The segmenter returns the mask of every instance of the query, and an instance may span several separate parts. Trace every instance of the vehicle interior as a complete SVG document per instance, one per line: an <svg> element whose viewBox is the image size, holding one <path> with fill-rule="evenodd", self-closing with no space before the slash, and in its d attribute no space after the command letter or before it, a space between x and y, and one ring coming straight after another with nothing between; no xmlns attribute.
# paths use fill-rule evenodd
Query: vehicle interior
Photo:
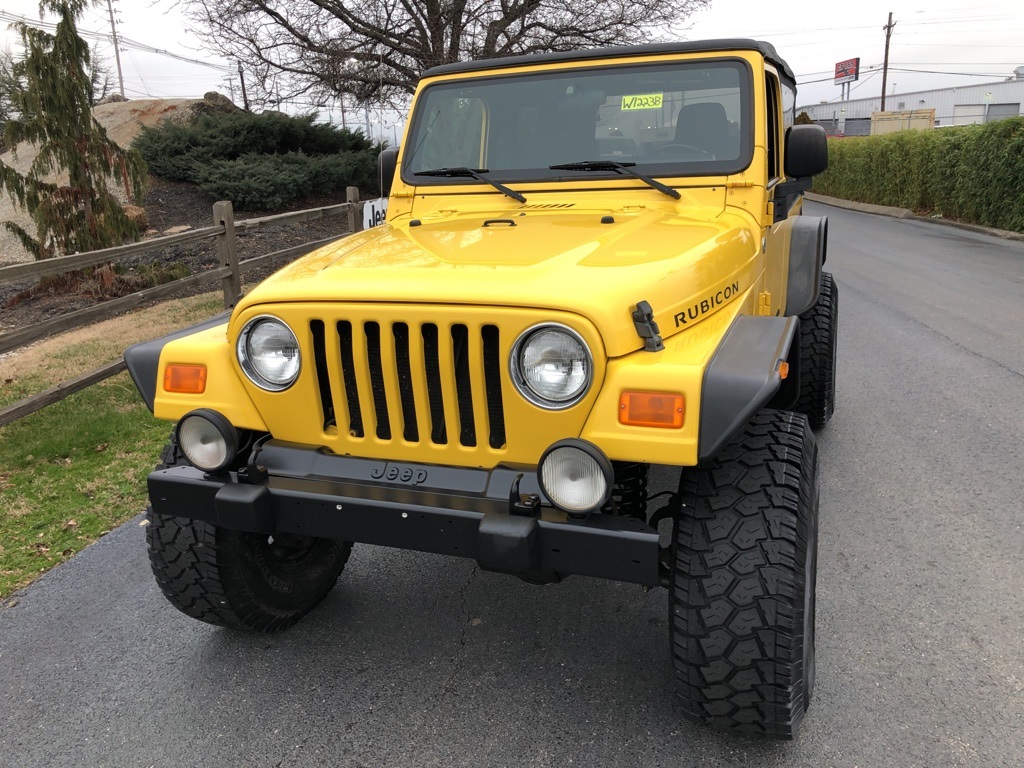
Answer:
<svg viewBox="0 0 1024 768"><path fill-rule="evenodd" d="M735 172L747 166L752 150L750 71L743 62L725 59L720 61L626 66L620 64L599 69L493 77L431 86L421 95L402 169L408 176L433 169L459 167L486 169L493 179L507 180L557 177L563 175L549 166L577 162L606 161L643 166L646 173L685 175ZM465 183L465 179L443 179L436 183Z"/></svg>

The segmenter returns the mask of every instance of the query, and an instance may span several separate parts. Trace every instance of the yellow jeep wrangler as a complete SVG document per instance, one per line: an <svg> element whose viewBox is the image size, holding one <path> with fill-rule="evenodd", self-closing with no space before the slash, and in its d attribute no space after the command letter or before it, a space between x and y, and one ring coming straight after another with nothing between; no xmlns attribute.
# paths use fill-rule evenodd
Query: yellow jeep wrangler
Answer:
<svg viewBox="0 0 1024 768"><path fill-rule="evenodd" d="M171 603L191 617L230 628L268 632L286 628L312 609L334 586L356 542L468 557L484 568L544 584L575 574L668 588L671 651L682 714L721 729L789 739L806 712L813 688L818 466L814 434L833 413L838 295L825 262L827 221L801 215L802 193L827 165L826 137L819 127L794 125L794 74L769 43L736 39L556 53L440 66L422 75L401 147L383 152L379 165L390 196L386 223L315 251L281 270L240 300L230 315L125 352L134 381L156 417L178 422L157 470L149 476L148 544L156 580ZM678 487L649 506L649 466L678 467Z"/></svg>

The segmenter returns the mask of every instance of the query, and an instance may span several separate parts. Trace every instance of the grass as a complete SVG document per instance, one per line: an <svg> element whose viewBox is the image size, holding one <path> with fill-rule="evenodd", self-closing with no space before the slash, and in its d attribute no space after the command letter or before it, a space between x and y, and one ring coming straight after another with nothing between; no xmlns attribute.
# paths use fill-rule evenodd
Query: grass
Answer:
<svg viewBox="0 0 1024 768"><path fill-rule="evenodd" d="M154 418L143 404L128 374L121 374L0 429L0 600L143 510L146 502L145 477L155 464L172 425ZM118 358L128 344L160 336L216 314L222 306L218 296L212 294L171 302L58 337L2 357L0 407Z"/></svg>
<svg viewBox="0 0 1024 768"><path fill-rule="evenodd" d="M142 404L127 374L123 374L83 391L7 427L0 432L0 598L29 583L35 576L68 558L145 507L145 474L153 467L170 430L168 425L153 418Z"/></svg>

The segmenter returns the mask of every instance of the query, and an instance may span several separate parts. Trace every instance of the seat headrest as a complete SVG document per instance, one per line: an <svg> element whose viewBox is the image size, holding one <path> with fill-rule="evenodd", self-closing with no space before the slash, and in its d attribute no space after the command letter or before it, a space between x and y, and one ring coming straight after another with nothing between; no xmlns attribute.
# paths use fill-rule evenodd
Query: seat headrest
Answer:
<svg viewBox="0 0 1024 768"><path fill-rule="evenodd" d="M675 137L675 143L689 145L705 151L720 159L736 157L738 152L738 143L731 134L729 122L723 104L716 102L688 104L681 108L677 118Z"/></svg>

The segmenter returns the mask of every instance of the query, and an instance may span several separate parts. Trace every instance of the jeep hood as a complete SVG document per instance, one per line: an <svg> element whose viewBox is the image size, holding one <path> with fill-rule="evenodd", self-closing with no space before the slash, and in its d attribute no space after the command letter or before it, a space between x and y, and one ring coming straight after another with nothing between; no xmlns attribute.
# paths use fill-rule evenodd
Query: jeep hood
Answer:
<svg viewBox="0 0 1024 768"><path fill-rule="evenodd" d="M670 335L713 314L726 300L738 298L750 287L756 275L757 244L736 214L724 213L712 221L689 220L673 212L641 209L615 215L613 223L601 223L600 213L504 212L502 219L478 214L459 214L410 225L408 219L386 224L328 245L291 264L264 281L240 302L239 309L263 304L316 301L332 302L446 304L543 308L573 312L590 320L602 335L609 358L643 348L630 314L640 300L650 302L663 337Z"/></svg>

